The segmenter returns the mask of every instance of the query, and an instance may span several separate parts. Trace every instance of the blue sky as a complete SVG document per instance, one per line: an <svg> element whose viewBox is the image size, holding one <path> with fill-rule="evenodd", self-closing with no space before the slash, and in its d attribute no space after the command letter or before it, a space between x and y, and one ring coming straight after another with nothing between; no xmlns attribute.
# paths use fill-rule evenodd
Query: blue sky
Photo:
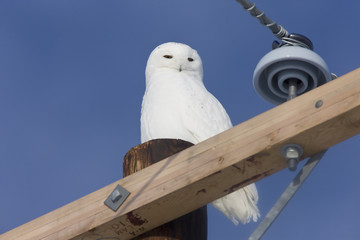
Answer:
<svg viewBox="0 0 360 240"><path fill-rule="evenodd" d="M268 29L262 26L234 0L163 1L118 1L112 0L102 1L86 0L69 1L0 0L0 234L86 195L117 180L122 177L122 158L130 148L140 143L140 109L145 86L144 70L148 56L154 47L168 41L183 42L197 49L203 61L205 86L223 103L235 125L274 107L258 96L252 86L252 74L258 61L271 50L271 44L274 38ZM331 148L306 182L262 239L359 239L360 194L358 181L360 135ZM342 3L332 0L273 1L254 0L258 7L289 31L304 34L312 40L316 51L328 64L330 71L340 76L359 67L360 39L359 1L351 0ZM208 207L208 239L247 239L258 224L251 224L235 226L212 207ZM257 183L260 198L259 207L264 217L296 173L284 170Z"/></svg>

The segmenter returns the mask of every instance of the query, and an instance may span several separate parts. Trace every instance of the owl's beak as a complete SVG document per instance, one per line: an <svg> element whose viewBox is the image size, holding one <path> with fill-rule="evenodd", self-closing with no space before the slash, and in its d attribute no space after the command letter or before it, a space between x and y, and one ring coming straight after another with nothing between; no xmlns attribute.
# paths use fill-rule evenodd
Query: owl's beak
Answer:
<svg viewBox="0 0 360 240"><path fill-rule="evenodd" d="M182 70L182 65L180 65L179 70L180 73Z"/></svg>

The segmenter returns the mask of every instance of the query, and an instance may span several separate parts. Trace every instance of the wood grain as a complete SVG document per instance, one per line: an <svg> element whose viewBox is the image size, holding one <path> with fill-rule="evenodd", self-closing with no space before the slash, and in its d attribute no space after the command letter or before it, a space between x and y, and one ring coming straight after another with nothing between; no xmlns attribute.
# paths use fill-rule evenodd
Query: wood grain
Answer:
<svg viewBox="0 0 360 240"><path fill-rule="evenodd" d="M206 205L187 214L144 233L134 238L134 240L207 240L207 210ZM142 144L130 149L123 159L123 172L124 177L132 174L157 162L183 150L193 145L192 143L177 139L157 139ZM165 214L167 213L162 211L157 214ZM137 218L131 219L136 222ZM142 224L141 219L138 224Z"/></svg>
<svg viewBox="0 0 360 240"><path fill-rule="evenodd" d="M130 239L163 224L201 207L210 202L250 183L257 181L286 167L285 161L281 155L280 150L283 145L289 143L295 143L301 145L304 149L304 158L326 149L342 141L360 133L360 69L356 70L236 126L231 129L165 159L69 204L10 231L0 236L0 239L104 239L108 237L115 239ZM118 183L132 193L116 213L105 206L103 202ZM316 108L316 102L322 100L322 107Z"/></svg>

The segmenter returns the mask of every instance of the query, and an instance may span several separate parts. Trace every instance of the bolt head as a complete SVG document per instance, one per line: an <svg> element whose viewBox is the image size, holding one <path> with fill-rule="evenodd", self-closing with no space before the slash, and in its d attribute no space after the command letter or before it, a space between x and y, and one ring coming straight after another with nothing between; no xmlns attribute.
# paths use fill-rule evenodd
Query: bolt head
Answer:
<svg viewBox="0 0 360 240"><path fill-rule="evenodd" d="M111 200L112 202L116 202L122 197L119 191L117 189L113 191L111 195Z"/></svg>
<svg viewBox="0 0 360 240"><path fill-rule="evenodd" d="M300 153L298 149L294 147L288 147L285 151L285 158L287 159L291 159L295 158L296 159L300 157Z"/></svg>
<svg viewBox="0 0 360 240"><path fill-rule="evenodd" d="M323 105L323 101L321 100L320 100L316 102L315 107L318 108L319 108Z"/></svg>

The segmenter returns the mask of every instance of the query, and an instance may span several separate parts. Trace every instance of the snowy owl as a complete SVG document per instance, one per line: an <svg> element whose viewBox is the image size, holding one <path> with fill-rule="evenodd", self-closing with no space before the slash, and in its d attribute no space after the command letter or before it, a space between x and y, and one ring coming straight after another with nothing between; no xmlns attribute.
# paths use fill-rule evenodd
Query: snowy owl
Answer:
<svg viewBox="0 0 360 240"><path fill-rule="evenodd" d="M187 45L181 43L169 42L161 45L155 48L150 55L147 64L145 73L146 77L146 88L142 103L141 118L141 141L144 142L154 139L164 138L181 139L196 144L232 127L231 120L222 105L212 94L208 92L203 83L203 71L201 58L196 51ZM248 223L250 220L257 221L259 215L259 211L257 207L258 195L255 184L251 184L213 202L212 205L222 212L237 225L239 220L243 223Z"/></svg>

